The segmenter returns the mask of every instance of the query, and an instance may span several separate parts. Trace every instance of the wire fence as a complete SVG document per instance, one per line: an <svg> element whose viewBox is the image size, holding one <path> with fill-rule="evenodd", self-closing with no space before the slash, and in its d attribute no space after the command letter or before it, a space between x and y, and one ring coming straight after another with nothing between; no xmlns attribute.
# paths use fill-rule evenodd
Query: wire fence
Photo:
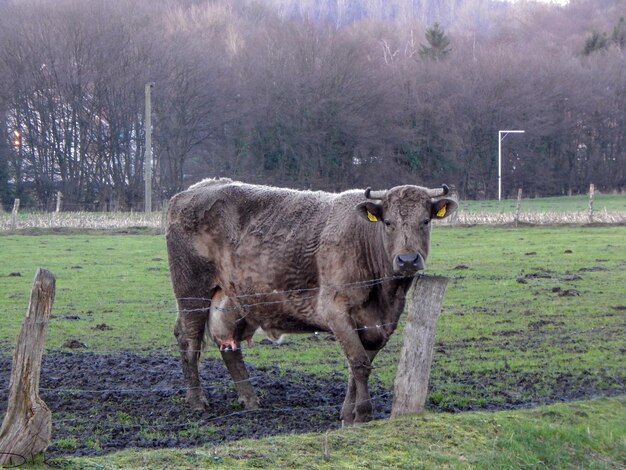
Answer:
<svg viewBox="0 0 626 470"><path fill-rule="evenodd" d="M115 317L124 319L124 324L131 328L129 317L140 323L145 322L145 315L154 312L183 315L198 313L206 314L210 308L211 298L195 297L179 299L183 301L206 302L206 307L195 309L178 309L175 300L162 300L148 304L138 299L118 301L117 306L131 307L132 315L119 312L110 302L88 305L72 303L54 305L53 312L68 310L86 309L90 312L89 317L68 314L64 316L53 315L49 320L41 323L60 325L67 321L82 319L94 323ZM311 300L326 289L343 290L369 288L400 279L398 276L386 276L358 282L266 292L245 293L230 298L231 304L229 311L238 311L237 316L242 320L254 308L267 308L275 305L306 302ZM141 400L141 396L161 394L172 397L182 395L192 389L182 386L183 380L179 377L181 386L150 385L141 387L133 386L106 386L93 388L76 386L67 387L61 380L58 386L41 386L40 391L44 399L56 396L70 400L74 397L113 395L121 399ZM258 410L245 410L194 420L193 426L207 425L216 421L224 421L236 416L248 415L254 413L309 413L322 410L329 412L341 408L341 403L329 403L324 405L262 408ZM200 387L205 395L212 392L232 393L233 387L242 382L257 383L267 375L253 373L249 378L239 382L235 382L226 377L218 383ZM164 429L173 430L185 428L190 423L156 423L143 422L139 424L113 423L106 429ZM92 423L93 417L84 417L53 419L53 426L62 426ZM148 353L164 352L170 355L176 352L202 352L198 350L181 350L177 344L172 344L160 349L151 349ZM355 326L354 330L358 331L369 328L396 327L396 322L383 324ZM0 324L19 326L24 318L10 320L1 320ZM117 349L97 349L97 354L119 354L121 350ZM143 367L145 377L155 374L155 370ZM389 396L389 391L372 397L372 399L383 399ZM46 350L46 356L64 351ZM12 311L16 313L25 309L16 306ZM0 390L5 395L9 390L8 386ZM281 297L281 300L265 300L269 298Z"/></svg>
<svg viewBox="0 0 626 470"><path fill-rule="evenodd" d="M131 299L91 304L64 303L54 305L53 312L70 311L67 315L54 315L48 322L57 326L73 321L72 312L81 309L90 312L86 314L79 312L80 320L95 324L100 321L115 318L124 320L124 324L131 328L135 325L146 324L145 315L162 314L171 315L173 321L176 314L208 313L211 299L206 297L186 297L177 300L182 301L204 302L208 305L195 309L178 309L176 299L159 299L148 302L140 299ZM278 406L262 408L258 410L243 410L231 412L224 412L208 417L201 415L184 422L163 422L158 418L142 418L142 422L116 422L116 417L112 416L112 422L107 424L105 432L113 433L117 430L144 432L151 429L158 429L175 431L192 426L207 426L216 422L226 422L235 417L258 416L254 414L291 413L307 416L320 411L335 415L335 420L340 419L336 412L343 404L337 400L323 405L301 406ZM233 304L225 307L225 311L236 310L243 319L247 312L256 308L266 308L275 305L309 301L326 289L341 290L369 288L398 280L398 276L385 276L347 284L318 286L267 292L251 292L231 297ZM92 395L96 397L109 395L106 400L140 400L148 395L162 395L166 397L181 397L190 389L184 386L152 385L147 381L146 386L112 386L104 382L102 388L96 387L67 386L61 381L58 387L47 386L40 389L44 398L56 396L70 401L74 398ZM57 414L61 418L53 420L53 427L65 426L65 435L71 436L71 425L80 426L85 425L93 426L93 418L87 410L84 416L66 418L66 413ZM203 393L234 394L232 381L228 377L219 379L219 383L202 386ZM170 355L177 352L193 352L189 350L182 350L173 342L160 348L151 348L143 352L148 354L163 353ZM367 328L395 327L395 322L371 325L355 326L354 331L360 331ZM120 354L121 348L101 349L96 347L95 354ZM253 373L245 381L254 384L266 378L265 374ZM391 394L390 390L372 395L372 400L387 400ZM22 318L13 320L1 320L0 324L17 326L22 323ZM161 372L144 366L145 377L157 375ZM24 307L16 307L10 310L14 312L25 311ZM536 282L553 283L551 279L537 279ZM68 352L66 350L49 350L45 353ZM118 311L123 307L129 307L128 314ZM476 387L487 389L482 383L476 381ZM616 378L618 384L623 390L625 385ZM177 379L183 384L182 375ZM583 338L586 332L578 332ZM8 387L1 389L5 394Z"/></svg>

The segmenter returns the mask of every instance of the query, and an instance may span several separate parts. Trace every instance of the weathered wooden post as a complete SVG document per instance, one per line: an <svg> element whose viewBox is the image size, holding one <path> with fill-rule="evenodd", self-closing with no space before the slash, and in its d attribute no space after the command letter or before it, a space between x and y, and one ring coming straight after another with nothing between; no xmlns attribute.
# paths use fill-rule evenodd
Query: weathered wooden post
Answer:
<svg viewBox="0 0 626 470"><path fill-rule="evenodd" d="M51 435L51 412L45 403L38 395L41 366L45 336L55 294L55 276L45 269L39 268L35 276L31 293L29 307L22 325L13 357L12 370L10 382L7 411L0 429L0 466L21 464L44 451L48 447Z"/></svg>
<svg viewBox="0 0 626 470"><path fill-rule="evenodd" d="M431 368L436 322L442 307L443 297L448 281L447 277L437 276L420 276L414 283L408 294L408 315L403 337L403 345L394 386L394 396L391 417L422 412L425 405Z"/></svg>
<svg viewBox="0 0 626 470"><path fill-rule="evenodd" d="M593 211L594 213L593 206L594 191L595 192L594 184L590 184L589 193L588 217L589 223L593 223Z"/></svg>
<svg viewBox="0 0 626 470"><path fill-rule="evenodd" d="M16 198L14 201L14 203L11 215L11 219L10 224L11 230L15 230L16 228L16 220L19 209L20 203L20 199Z"/></svg>
<svg viewBox="0 0 626 470"><path fill-rule="evenodd" d="M516 206L514 223L516 228L518 225L520 212L522 197L522 188L519 188L518 191L517 202Z"/></svg>

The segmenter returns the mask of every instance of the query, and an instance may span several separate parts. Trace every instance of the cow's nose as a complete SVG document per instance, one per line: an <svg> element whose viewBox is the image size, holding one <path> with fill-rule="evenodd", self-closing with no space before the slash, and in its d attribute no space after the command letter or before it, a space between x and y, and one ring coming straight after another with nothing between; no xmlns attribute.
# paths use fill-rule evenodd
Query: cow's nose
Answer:
<svg viewBox="0 0 626 470"><path fill-rule="evenodd" d="M424 259L420 253L409 253L396 256L393 263L395 271L405 273L413 273L420 270L423 270L425 266Z"/></svg>

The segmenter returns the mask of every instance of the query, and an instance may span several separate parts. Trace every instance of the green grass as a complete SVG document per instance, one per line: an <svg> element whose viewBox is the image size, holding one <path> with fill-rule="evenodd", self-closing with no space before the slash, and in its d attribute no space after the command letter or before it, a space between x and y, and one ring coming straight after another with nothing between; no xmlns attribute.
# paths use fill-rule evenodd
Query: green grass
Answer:
<svg viewBox="0 0 626 470"><path fill-rule="evenodd" d="M18 235L0 236L0 309L3 313L0 323L0 348L12 347L27 306L33 277L37 267L45 267L54 273L57 279L55 304L46 343L47 350L58 350L67 340L78 339L86 344L90 350L129 349L138 351L173 346L174 339L171 332L175 318L175 305L171 291L164 238L160 236L86 235L63 235L49 234L38 236L22 236ZM100 324L106 324L111 330L96 330ZM21 276L9 276L18 272Z"/></svg>
<svg viewBox="0 0 626 470"><path fill-rule="evenodd" d="M95 458L60 458L50 463L64 468L87 469L292 468L349 469L369 468L374 469L430 469L449 468L454 469L567 468L617 469L626 467L626 396L527 409L492 413L472 412L455 414L433 413L370 423L366 425L320 434L280 436L257 440L243 440L222 445L200 447L192 449L130 450Z"/></svg>
<svg viewBox="0 0 626 470"><path fill-rule="evenodd" d="M503 371L520 372L553 376L556 382L565 373L582 380L588 375L609 376L624 366L623 350L626 339L623 287L626 283L626 226L498 228L479 225L475 227L437 227L433 232L428 271L451 277L437 329L437 343L433 367L433 383L452 407L480 404L484 397L480 390L484 386L491 392L504 384L496 382L476 386L476 395L468 399L467 387L454 382L460 376L506 375ZM48 267L57 277L57 293L46 343L47 351L59 350L66 341L77 338L95 352L123 350L176 352L177 348L172 332L175 319L175 308L169 280L163 236L82 235L0 236L0 312L0 348L10 353L26 308L32 279L37 266ZM347 370L337 343L304 336L289 336L289 343L278 356L273 348L253 347L246 350L246 360L257 366L277 365L281 368L321 374ZM376 360L373 380L391 386L402 338L401 328ZM560 296L554 289L575 289L579 295L572 297ZM206 355L219 358L216 348L211 348ZM104 323L111 329L95 328ZM16 271L22 276L7 276Z"/></svg>
<svg viewBox="0 0 626 470"><path fill-rule="evenodd" d="M521 211L526 212L583 212L588 210L589 199L588 195L577 195L575 196L549 197L535 198L523 198L521 204ZM460 210L464 212L475 213L485 212L487 213L514 212L518 201L514 197L513 199L474 201L470 200L464 201L460 204ZM626 211L626 197L623 195L601 194L594 195L594 210L601 211L606 210L610 212L620 211L622 212Z"/></svg>
<svg viewBox="0 0 626 470"><path fill-rule="evenodd" d="M597 393L624 393L626 340L626 250L626 226L546 227L435 227L427 272L447 275L450 279L438 325L428 406L451 411L493 404L542 404L546 395L569 398ZM230 466L289 466L290 459L299 459L298 466L337 468L366 457L372 469L397 463L397 468L484 467L505 468L568 467L615 468L619 449L624 450L624 428L602 425L603 416L610 422L614 413L624 418L624 398L575 405L583 414L578 421L564 422L559 415L576 416L568 407L547 409L559 411L523 411L498 414L427 415L414 420L400 420L388 428L382 422L354 431L330 433L331 460L324 460L320 450L322 436L282 437L263 441L255 451L256 441L200 450L121 453L115 456L118 468L132 467L165 468L168 462L188 468L226 462ZM169 280L164 240L162 235L62 234L43 232L36 236L8 234L0 236L0 352L10 354L26 309L33 276L38 265L49 269L57 276L57 292L46 343L47 351L59 350L66 341L77 338L95 352L131 350L141 353L178 351L172 334L176 312ZM308 336L289 336L289 344L279 349L259 345L245 350L246 360L257 367L271 366L323 376L339 371L347 375L345 360L336 342ZM371 382L389 388L393 382L402 341L402 325L376 360ZM451 426L450 438L436 433ZM94 468L106 468L107 458L102 458ZM217 349L211 347L206 356L219 357ZM77 443L66 439L57 446L71 446ZM189 429L185 432L212 432L205 428ZM570 288L579 295L561 296ZM271 450L293 447L295 452ZM97 448L98 442L81 444ZM71 462L93 462L87 458ZM104 323L109 329L95 328Z"/></svg>

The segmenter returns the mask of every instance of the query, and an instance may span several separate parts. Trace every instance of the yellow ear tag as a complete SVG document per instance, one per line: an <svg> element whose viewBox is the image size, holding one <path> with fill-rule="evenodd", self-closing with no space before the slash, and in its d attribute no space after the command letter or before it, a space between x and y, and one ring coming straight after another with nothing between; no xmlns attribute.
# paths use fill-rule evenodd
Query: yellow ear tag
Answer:
<svg viewBox="0 0 626 470"><path fill-rule="evenodd" d="M367 216L369 221L370 220L372 222L377 222L378 220L378 218L373 214L371 212L367 211Z"/></svg>
<svg viewBox="0 0 626 470"><path fill-rule="evenodd" d="M439 210L436 215L438 216L436 217L443 218L445 215L447 210L447 206L445 205L439 209Z"/></svg>

